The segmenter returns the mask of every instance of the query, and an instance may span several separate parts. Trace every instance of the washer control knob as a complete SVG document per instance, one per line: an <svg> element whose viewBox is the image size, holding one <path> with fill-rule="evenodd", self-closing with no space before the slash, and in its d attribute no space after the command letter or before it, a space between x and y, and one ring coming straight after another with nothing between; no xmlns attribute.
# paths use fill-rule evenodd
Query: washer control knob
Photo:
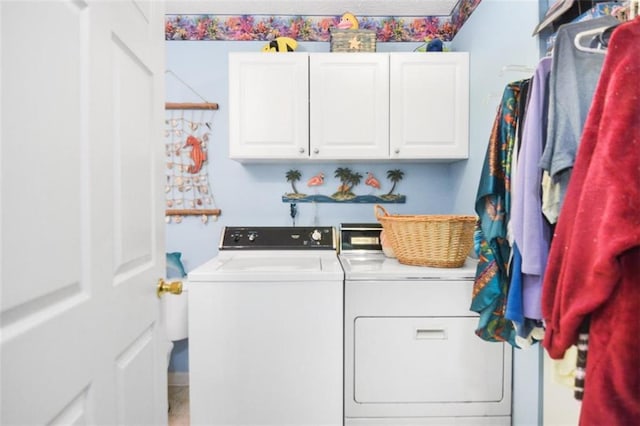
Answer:
<svg viewBox="0 0 640 426"><path fill-rule="evenodd" d="M312 232L311 237L312 240L317 242L321 240L322 239L322 235L321 232L316 229Z"/></svg>
<svg viewBox="0 0 640 426"><path fill-rule="evenodd" d="M250 242L254 242L258 235L257 232L251 232L248 234L248 238Z"/></svg>

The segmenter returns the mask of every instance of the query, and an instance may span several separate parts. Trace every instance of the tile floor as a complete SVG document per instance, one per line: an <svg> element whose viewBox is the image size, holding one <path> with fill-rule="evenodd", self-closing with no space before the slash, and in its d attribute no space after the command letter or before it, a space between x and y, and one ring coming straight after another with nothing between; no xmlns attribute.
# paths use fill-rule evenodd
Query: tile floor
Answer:
<svg viewBox="0 0 640 426"><path fill-rule="evenodd" d="M189 386L168 386L169 413L168 426L190 426L189 405Z"/></svg>

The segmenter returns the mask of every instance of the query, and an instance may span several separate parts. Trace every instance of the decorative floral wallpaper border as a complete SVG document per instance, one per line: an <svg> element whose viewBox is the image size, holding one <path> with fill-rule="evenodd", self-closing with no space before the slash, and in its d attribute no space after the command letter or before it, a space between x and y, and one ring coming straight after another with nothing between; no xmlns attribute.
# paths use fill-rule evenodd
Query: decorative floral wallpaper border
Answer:
<svg viewBox="0 0 640 426"><path fill-rule="evenodd" d="M327 42L330 38L329 30L339 22L340 16L278 16L256 15L230 16L222 15L167 15L165 19L165 39L172 41L260 41L271 40L280 36L287 36L302 41L318 41ZM375 30L378 42L423 42L436 36L446 42L452 39L482 0L461 0L451 16L441 17L434 16L422 17L359 17L360 28Z"/></svg>

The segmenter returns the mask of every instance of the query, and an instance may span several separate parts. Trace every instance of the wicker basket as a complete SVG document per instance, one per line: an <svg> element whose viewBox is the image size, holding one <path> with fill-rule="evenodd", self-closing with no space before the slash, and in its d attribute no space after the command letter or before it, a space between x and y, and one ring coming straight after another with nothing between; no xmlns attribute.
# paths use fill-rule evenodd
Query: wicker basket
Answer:
<svg viewBox="0 0 640 426"><path fill-rule="evenodd" d="M390 240L394 253L401 264L448 268L462 267L473 246L473 237L476 220L476 216L444 215L389 215L381 205L375 205L374 210L376 217L383 227Z"/></svg>
<svg viewBox="0 0 640 426"><path fill-rule="evenodd" d="M331 29L330 48L330 52L376 52L376 32L372 30L356 29Z"/></svg>

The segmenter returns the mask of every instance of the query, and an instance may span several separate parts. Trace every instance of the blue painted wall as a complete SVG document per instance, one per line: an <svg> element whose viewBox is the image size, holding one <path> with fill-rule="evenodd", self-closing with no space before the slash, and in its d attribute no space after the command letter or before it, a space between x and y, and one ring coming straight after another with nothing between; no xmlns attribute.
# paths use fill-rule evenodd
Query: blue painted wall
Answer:
<svg viewBox="0 0 640 426"><path fill-rule="evenodd" d="M471 52L470 62L470 159L464 164L454 164L451 171L452 181L456 182L457 188L454 192L454 209L461 209L474 199L491 128L503 88L508 82L529 77L530 73L503 71L503 67L513 65L535 67L540 57L538 38L530 36L539 21L539 9L537 0L483 0L479 6L454 39L457 49ZM536 346L528 350L514 350L513 405L512 425L523 426L537 425L542 423L541 410L541 346Z"/></svg>
<svg viewBox="0 0 640 426"><path fill-rule="evenodd" d="M470 52L470 159L450 164L419 163L415 164L402 163L246 164L242 164L228 159L228 126L227 53L233 51L259 51L264 42L166 42L166 68L175 73L193 89L187 87L170 74L166 76L166 101L185 102L202 102L192 89L209 101L220 103L220 110L213 114L213 132L209 147L209 172L215 203L223 212L218 220L205 225L197 218L187 218L180 224L167 225L167 251L181 251L187 271L215 256L222 227L226 225L290 225L289 206L281 201L281 196L291 188L285 177L285 172L294 166L302 172L303 178L299 185L303 185L307 178L321 171L329 178L337 167L349 167L362 173L370 170L383 181L387 170L398 167L406 173L397 190L408 197L406 204L385 205L391 213L425 214L434 213L472 214L479 176L497 104L506 83L529 75L501 70L506 65L536 66L539 56L538 39L530 36L539 19L539 0L483 0L450 45L453 50ZM538 359L539 347L526 351L516 350L514 384L514 425L538 425ZM316 217L319 224L338 226L342 222L375 221L372 205L344 204L312 204L300 203L296 225L313 225ZM188 371L188 341L180 341L173 350L170 371ZM378 43L378 51L412 51L418 43ZM311 42L299 44L299 51L329 51L328 43ZM337 187L338 182L327 178L326 187Z"/></svg>
<svg viewBox="0 0 640 426"><path fill-rule="evenodd" d="M182 251L185 267L189 270L215 255L221 228L225 225L290 225L289 205L281 201L281 196L292 188L284 176L288 169L297 168L302 172L301 188L307 179L322 171L326 177L323 193L332 193L340 183L333 175L336 167L349 167L366 175L366 171L372 171L385 186L381 190L390 189L390 183L385 179L386 171L392 168L399 168L405 171L405 178L398 184L397 191L407 196L407 204L389 204L387 210L394 213L443 213L452 211L450 164L362 163L321 163L242 164L228 159L228 126L227 53L233 51L259 51L265 42L222 42L199 41L195 42L167 42L167 67L206 99L220 104L220 109L213 114L213 132L209 147L209 174L216 203L222 210L222 215L217 222L204 225L196 218L188 218L179 225L173 224L167 225L167 251ZM298 203L297 225L313 225L316 215L320 224L337 226L344 221L375 221L371 204ZM167 74L166 96L169 101L202 101L171 74ZM420 43L388 43L379 45L378 51L401 50L413 50ZM328 43L316 42L301 42L298 51L328 51ZM472 212L470 204L461 208L461 212Z"/></svg>

